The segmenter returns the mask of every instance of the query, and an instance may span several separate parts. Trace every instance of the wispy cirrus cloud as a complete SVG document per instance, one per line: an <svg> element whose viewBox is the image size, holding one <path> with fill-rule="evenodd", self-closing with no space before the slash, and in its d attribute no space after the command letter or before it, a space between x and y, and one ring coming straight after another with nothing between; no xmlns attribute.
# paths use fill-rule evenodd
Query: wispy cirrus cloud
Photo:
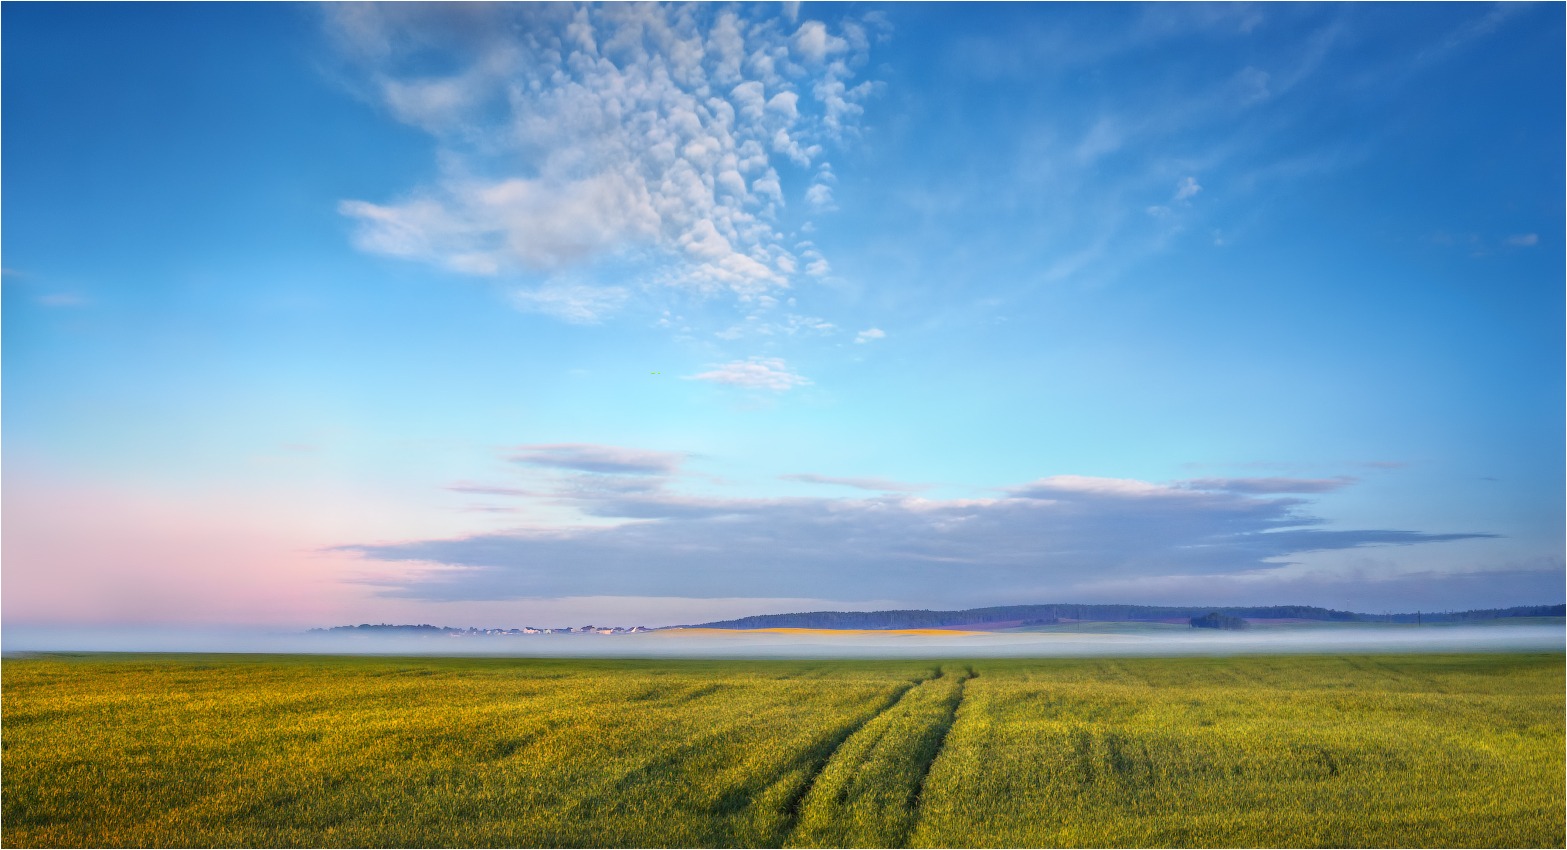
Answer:
<svg viewBox="0 0 1567 850"><path fill-rule="evenodd" d="M596 487L597 474L558 485L552 499L572 505L585 516L620 524L530 529L453 538L338 547L372 560L442 566L436 570L416 569L385 586L390 594L441 600L615 594L715 597L813 596L817 598L898 598L910 604L1030 601L1088 582L1134 581L1143 577L1250 574L1279 568L1300 553L1378 546L1425 544L1493 536L1473 533L1432 533L1385 529L1322 529L1323 520L1304 511L1306 501L1121 479L1055 475L1005 490L1002 498L926 499L897 494L858 498L732 498L688 495L657 486ZM792 476L796 480L852 482L827 476ZM598 474L601 464L571 462Z"/></svg>
<svg viewBox="0 0 1567 850"><path fill-rule="evenodd" d="M630 298L630 292L623 287L604 287L581 284L553 282L535 289L520 289L512 293L513 304L524 311L541 313L575 324L597 324L605 317L618 311Z"/></svg>
<svg viewBox="0 0 1567 850"><path fill-rule="evenodd" d="M460 482L448 486L444 489L453 492L475 495L518 497L529 497L546 495L543 491L492 485L485 485L466 482Z"/></svg>
<svg viewBox="0 0 1567 850"><path fill-rule="evenodd" d="M37 301L40 305L55 308L74 308L87 306L92 302L85 297L74 293L52 293L38 296Z"/></svg>
<svg viewBox="0 0 1567 850"><path fill-rule="evenodd" d="M724 364L706 372L688 376L687 380L699 380L750 389L760 389L781 392L813 383L808 379L791 371L781 358L752 357L745 360L739 360Z"/></svg>
<svg viewBox="0 0 1567 850"><path fill-rule="evenodd" d="M1372 121L1359 121L1354 132L1326 132L1316 117L1325 108L1352 108L1369 115L1395 107L1436 63L1508 26L1518 11L1474 8L1449 19L1467 19L1446 37L1433 34L1434 27L1411 28L1381 19L1366 7L1234 4L1220 11L1193 4L1172 8L1159 5L1123 6L1094 17L1005 15L1006 32L958 26L933 58L951 78L998 86L1028 84L1008 113L1009 130L983 139L961 120L941 130L948 145L983 145L999 165L935 175L905 199L914 208L925 197L940 198L935 211L960 210L971 216L1005 210L1007 215L1035 222L1024 248L1000 238L986 249L1003 258L1011 251L1027 257L1019 265L1051 282L1075 279L1115 282L1149 259L1192 239L1229 247L1254 237L1264 218L1258 199L1331 176L1380 153L1391 138ZM1079 82L1089 68L1095 74L1125 72L1102 96L1077 98ZM947 223L933 214L929 240L939 240ZM1232 58L1227 62L1188 61L1211 52ZM1138 73L1151 62L1163 69L1157 76Z"/></svg>
<svg viewBox="0 0 1567 850"><path fill-rule="evenodd" d="M929 485L905 483L887 479L868 477L838 477L806 473L780 475L779 479L798 482L844 486L864 490L882 492L910 492L929 489Z"/></svg>
<svg viewBox="0 0 1567 850"><path fill-rule="evenodd" d="M689 290L734 293L749 299L786 285L798 269L809 275L825 268L782 234L778 223L791 201L820 212L831 208L829 150L854 138L863 103L876 86L857 77L869 56L872 17L791 25L753 9L651 4L446 6L414 5L331 7L332 29L378 101L398 120L426 131L438 140L441 177L392 201L345 199L339 210L357 224L353 242L364 251L423 262L470 275L531 274L545 278L612 258L634 258L642 269L658 268L659 281ZM516 305L574 322L590 322L626 304L622 293L546 285L516 294ZM795 169L814 169L808 187L793 185Z"/></svg>

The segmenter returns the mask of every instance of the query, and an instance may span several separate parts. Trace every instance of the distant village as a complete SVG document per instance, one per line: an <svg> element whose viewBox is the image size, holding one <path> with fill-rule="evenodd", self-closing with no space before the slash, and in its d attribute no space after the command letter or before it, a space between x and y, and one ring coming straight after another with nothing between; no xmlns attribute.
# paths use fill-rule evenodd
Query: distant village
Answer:
<svg viewBox="0 0 1567 850"><path fill-rule="evenodd" d="M641 625L631 627L586 625L578 627L548 628L525 626L518 628L465 628L439 627L427 624L415 625L396 625L384 624L364 624L310 629L309 634L338 635L355 635L359 634L463 637L501 637L548 634L601 634L608 635L641 633L655 630Z"/></svg>

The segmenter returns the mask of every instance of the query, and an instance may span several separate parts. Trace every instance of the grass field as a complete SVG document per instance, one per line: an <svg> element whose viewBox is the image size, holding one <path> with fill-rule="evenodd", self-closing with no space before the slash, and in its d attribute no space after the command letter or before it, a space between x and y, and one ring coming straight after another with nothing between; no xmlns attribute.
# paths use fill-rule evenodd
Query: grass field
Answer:
<svg viewBox="0 0 1567 850"><path fill-rule="evenodd" d="M16 846L1564 846L1564 657L1557 654L994 660L960 662L415 659L248 656L51 656L5 659L0 666L3 844Z"/></svg>

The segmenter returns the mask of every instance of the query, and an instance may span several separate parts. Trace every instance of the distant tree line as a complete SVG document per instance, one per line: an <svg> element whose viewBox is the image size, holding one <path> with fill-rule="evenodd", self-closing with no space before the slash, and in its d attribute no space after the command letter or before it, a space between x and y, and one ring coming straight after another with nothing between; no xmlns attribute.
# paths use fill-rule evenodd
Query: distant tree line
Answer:
<svg viewBox="0 0 1567 850"><path fill-rule="evenodd" d="M1033 625L1090 621L1146 621L1190 620L1214 614L1240 619L1294 619L1339 622L1369 622L1418 623L1466 622L1521 617L1563 617L1567 607L1562 604L1462 611L1368 614L1310 606L1212 607L1187 607L1120 605L1039 604L951 610L895 610L860 612L830 611L762 615L698 624L699 627L738 629L775 628L866 629L935 628L1015 621Z"/></svg>
<svg viewBox="0 0 1567 850"><path fill-rule="evenodd" d="M1188 618L1192 628L1201 628L1231 630L1241 630L1247 628L1248 624L1245 619L1216 612L1211 612L1202 616Z"/></svg>
<svg viewBox="0 0 1567 850"><path fill-rule="evenodd" d="M1461 611L1372 614L1359 615L1366 621L1378 622L1411 623L1466 622L1525 617L1567 617L1567 605L1559 605L1519 606L1503 609L1477 609Z"/></svg>

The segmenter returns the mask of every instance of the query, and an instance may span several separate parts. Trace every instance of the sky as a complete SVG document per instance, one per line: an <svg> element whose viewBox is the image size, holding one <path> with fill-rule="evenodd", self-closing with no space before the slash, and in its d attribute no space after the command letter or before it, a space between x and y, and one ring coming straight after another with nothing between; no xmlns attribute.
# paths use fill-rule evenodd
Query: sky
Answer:
<svg viewBox="0 0 1567 850"><path fill-rule="evenodd" d="M5 4L0 39L3 465L0 603L7 626L304 626L374 621L489 626L680 623L801 610L1093 602L1190 605L1306 604L1377 613L1555 603L1564 601L1564 8L1559 4L784 4L724 5Z"/></svg>

